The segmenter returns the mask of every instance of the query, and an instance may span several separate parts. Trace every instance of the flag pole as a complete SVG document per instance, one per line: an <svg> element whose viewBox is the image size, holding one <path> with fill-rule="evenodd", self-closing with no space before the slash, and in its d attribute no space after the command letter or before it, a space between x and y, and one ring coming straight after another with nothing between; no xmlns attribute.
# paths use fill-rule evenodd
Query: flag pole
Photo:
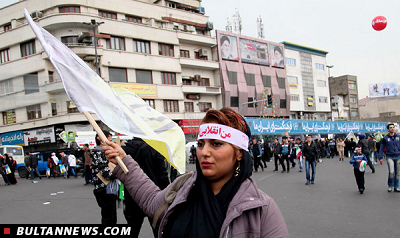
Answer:
<svg viewBox="0 0 400 238"><path fill-rule="evenodd" d="M93 127L99 136L100 138L103 142L105 145L105 141L109 140L107 138L101 129L88 111L83 112L83 113L89 122ZM116 158L115 158L118 163L123 171L124 171L126 175L129 171L125 165L122 160L118 155Z"/></svg>

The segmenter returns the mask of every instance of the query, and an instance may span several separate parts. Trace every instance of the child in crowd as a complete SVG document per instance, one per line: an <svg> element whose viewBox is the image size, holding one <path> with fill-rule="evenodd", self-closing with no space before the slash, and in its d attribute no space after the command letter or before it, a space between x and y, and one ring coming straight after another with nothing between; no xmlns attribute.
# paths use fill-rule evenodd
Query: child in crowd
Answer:
<svg viewBox="0 0 400 238"><path fill-rule="evenodd" d="M365 189L365 183L364 178L366 163L367 165L368 161L366 157L362 152L361 147L356 147L355 152L357 153L353 154L353 155L350 160L350 164L353 164L354 169L354 173L357 184L360 194L364 194L363 193Z"/></svg>

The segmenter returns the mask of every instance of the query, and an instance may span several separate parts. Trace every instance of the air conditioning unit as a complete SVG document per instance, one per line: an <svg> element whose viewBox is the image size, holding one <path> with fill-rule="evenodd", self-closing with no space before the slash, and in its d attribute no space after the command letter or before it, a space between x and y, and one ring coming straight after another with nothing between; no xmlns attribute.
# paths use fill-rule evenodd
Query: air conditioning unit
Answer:
<svg viewBox="0 0 400 238"><path fill-rule="evenodd" d="M201 75L194 75L194 80L196 81L200 81L201 79Z"/></svg>
<svg viewBox="0 0 400 238"><path fill-rule="evenodd" d="M213 30L214 29L213 26L213 22L207 22L206 25L206 29L209 30Z"/></svg>
<svg viewBox="0 0 400 238"><path fill-rule="evenodd" d="M179 30L184 31L185 31L185 26L183 25L179 25L178 29L179 27Z"/></svg>
<svg viewBox="0 0 400 238"><path fill-rule="evenodd" d="M31 17L34 19L41 18L43 15L43 13L39 11L35 11L31 13Z"/></svg>
<svg viewBox="0 0 400 238"><path fill-rule="evenodd" d="M194 32L196 29L194 26L186 25L184 27L185 31L192 32Z"/></svg>
<svg viewBox="0 0 400 238"><path fill-rule="evenodd" d="M173 28L174 30L178 30L179 28L179 24L177 23L173 23Z"/></svg>
<svg viewBox="0 0 400 238"><path fill-rule="evenodd" d="M80 37L79 35L78 41L79 43L92 44L93 39L92 36L91 36L87 33L81 33Z"/></svg>
<svg viewBox="0 0 400 238"><path fill-rule="evenodd" d="M208 54L207 49L200 49L199 52L199 56L202 57L207 56L207 52Z"/></svg>

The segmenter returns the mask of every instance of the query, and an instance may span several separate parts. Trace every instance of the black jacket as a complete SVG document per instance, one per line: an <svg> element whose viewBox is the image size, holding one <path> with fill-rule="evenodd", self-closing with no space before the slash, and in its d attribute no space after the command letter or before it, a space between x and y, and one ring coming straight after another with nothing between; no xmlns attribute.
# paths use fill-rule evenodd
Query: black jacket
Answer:
<svg viewBox="0 0 400 238"><path fill-rule="evenodd" d="M273 154L277 156L280 154L281 148L281 144L279 143L277 144L273 143Z"/></svg>
<svg viewBox="0 0 400 238"><path fill-rule="evenodd" d="M31 154L29 156L29 167L32 168L37 168L38 164L38 159L35 155Z"/></svg>
<svg viewBox="0 0 400 238"><path fill-rule="evenodd" d="M303 145L303 149L302 154L304 158L305 156L307 161L312 161L316 160L319 152L317 145L315 142L312 142L309 146L307 141Z"/></svg>
<svg viewBox="0 0 400 238"><path fill-rule="evenodd" d="M358 142L357 146L361 147L362 149L362 153L365 153L363 154L368 153L369 155L369 151L368 142L365 138L363 139L362 139Z"/></svg>
<svg viewBox="0 0 400 238"><path fill-rule="evenodd" d="M165 158L158 152L146 143L140 138L134 138L131 142L127 143L123 148L127 155L131 155L132 158L138 163L141 168L154 183L162 190L168 186L169 184L168 174L167 170L165 166Z"/></svg>

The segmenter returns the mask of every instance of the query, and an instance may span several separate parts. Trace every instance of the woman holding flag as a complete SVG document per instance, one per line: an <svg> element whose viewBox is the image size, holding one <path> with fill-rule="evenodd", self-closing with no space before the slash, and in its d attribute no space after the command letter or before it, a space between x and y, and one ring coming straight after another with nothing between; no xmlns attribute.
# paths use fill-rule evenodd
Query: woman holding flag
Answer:
<svg viewBox="0 0 400 238"><path fill-rule="evenodd" d="M280 211L274 200L257 188L255 182L251 179L253 163L247 147L250 136L250 129L244 119L231 109L226 108L219 110L210 110L203 119L199 129L196 168L194 173L181 176L165 189L161 190L147 177L136 162L117 145L111 142L105 142L110 146L103 146L108 159L115 164L115 157L120 155L130 172L126 175L118 165L113 172L123 183L137 203L149 217L154 217L154 225L159 224L158 237L280 237L289 237L287 227Z"/></svg>

